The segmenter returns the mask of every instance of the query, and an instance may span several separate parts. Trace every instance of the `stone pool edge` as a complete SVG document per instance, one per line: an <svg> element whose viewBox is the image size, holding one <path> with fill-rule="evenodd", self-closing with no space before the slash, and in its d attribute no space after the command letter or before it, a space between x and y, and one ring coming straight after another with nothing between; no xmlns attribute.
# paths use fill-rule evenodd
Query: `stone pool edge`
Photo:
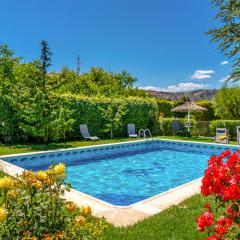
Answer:
<svg viewBox="0 0 240 240"><path fill-rule="evenodd" d="M70 192L65 192L65 196L66 200L75 202L79 206L87 205L91 207L93 211L93 215L100 217L104 217L107 221L115 226L120 227L125 227L136 223L146 218L161 212L171 206L176 205L180 203L186 199L200 192L201 178L199 178L162 193L156 195L147 199L141 201L128 206L116 206L81 192L71 188ZM0 159L0 167L2 171L11 176L15 176L21 174L25 169ZM197 144L207 144L223 146L231 146L238 147L235 145L231 145L208 143L196 142L192 142ZM180 142L191 142L191 141L172 140L166 139L155 138L155 140L169 141ZM123 143L106 144L96 145L99 146L113 145L122 144L126 144L130 142L125 142ZM8 155L0 156L0 157L8 157L12 156L27 155L22 153L20 154ZM79 149L93 147L97 146L88 146L86 147L78 147L73 149ZM148 140L138 140L136 141L131 141L131 143L135 142L144 141L150 141ZM42 151L40 154L52 152L50 151ZM57 151L63 151L68 149L62 149L60 150L54 150ZM31 152L30 154L36 154L36 152Z"/></svg>

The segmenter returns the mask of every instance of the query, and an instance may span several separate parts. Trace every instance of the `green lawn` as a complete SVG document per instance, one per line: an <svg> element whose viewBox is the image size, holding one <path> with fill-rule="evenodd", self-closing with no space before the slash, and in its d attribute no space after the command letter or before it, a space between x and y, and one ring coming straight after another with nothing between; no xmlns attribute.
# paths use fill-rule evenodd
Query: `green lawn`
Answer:
<svg viewBox="0 0 240 240"><path fill-rule="evenodd" d="M38 143L10 144L0 144L0 155L13 154L29 152L38 151L54 150L66 148L71 148L83 146L88 146L102 144L106 144L120 142L129 141L133 139L125 138L113 138L115 139L111 139L96 141L79 141L81 140L75 141L69 141L53 143L43 144Z"/></svg>
<svg viewBox="0 0 240 240"><path fill-rule="evenodd" d="M214 202L212 198L204 198L199 195L195 195L178 205L173 206L162 212L149 218L142 221L132 226L125 228L116 228L112 226L107 230L106 236L106 240L196 240L201 239L208 236L199 233L196 227L196 217L200 215L204 211L203 206L206 202L210 202L214 207Z"/></svg>
<svg viewBox="0 0 240 240"><path fill-rule="evenodd" d="M0 144L0 155L13 154L28 152L36 151L49 150L53 150L65 148L70 148L83 146L87 146L101 144L107 144L112 143L130 141L135 140L137 139L121 138L113 138L115 139L110 139L97 141L93 142L94 141L70 141L54 143L44 144L35 143L23 144ZM177 136L160 136L158 137L162 139L183 140L191 141L208 142L213 142L213 138L199 137L190 137L192 138ZM229 142L232 144L236 144L236 142Z"/></svg>

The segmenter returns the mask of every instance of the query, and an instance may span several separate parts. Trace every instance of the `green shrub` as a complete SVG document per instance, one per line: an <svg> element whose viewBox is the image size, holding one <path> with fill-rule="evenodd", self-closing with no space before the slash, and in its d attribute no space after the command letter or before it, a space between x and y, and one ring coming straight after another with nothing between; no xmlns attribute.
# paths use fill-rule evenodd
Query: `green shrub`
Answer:
<svg viewBox="0 0 240 240"><path fill-rule="evenodd" d="M240 119L240 107L239 109L240 101L240 87L236 86L235 87L227 88L229 87L224 87L218 91L217 92L214 98L214 106L215 114L221 119L236 120Z"/></svg>
<svg viewBox="0 0 240 240"><path fill-rule="evenodd" d="M231 140L236 140L237 135L236 131L236 127L239 126L240 126L240 120L215 120L210 123L210 128L212 136L216 136L215 135L216 128L227 128L229 136Z"/></svg>
<svg viewBox="0 0 240 240"><path fill-rule="evenodd" d="M163 135L168 136L173 134L172 124L172 120L174 119L170 118L163 118L160 122L160 131L161 129L160 133Z"/></svg>
<svg viewBox="0 0 240 240"><path fill-rule="evenodd" d="M182 133L182 135L188 135L188 131L186 126L187 124L187 118L164 118L159 122L160 126L160 132L162 135L169 136L174 134L173 123L173 121L180 121L180 130ZM193 116L191 116L190 123L191 121L191 125L190 129L191 131L196 127L196 123L197 123Z"/></svg>
<svg viewBox="0 0 240 240"><path fill-rule="evenodd" d="M168 118L173 116L173 113L170 111L173 109L174 105L174 101L171 101L158 99L157 101L159 110L159 112L164 118Z"/></svg>
<svg viewBox="0 0 240 240"><path fill-rule="evenodd" d="M65 240L80 239L99 240L103 238L104 230L106 226L104 221L91 216L91 207L83 207L80 209L72 202L66 202L63 197L65 191L69 191L69 186L65 183L66 173L64 164L58 164L49 168L48 170L35 173L31 171L26 171L21 175L16 178L12 178L5 176L0 179L0 188L3 201L0 210L0 238L12 240L19 239L29 240L46 239L61 239Z"/></svg>
<svg viewBox="0 0 240 240"><path fill-rule="evenodd" d="M209 121L197 121L196 126L192 132L192 135L197 136L205 136L207 137L211 135L210 128L209 126L211 122Z"/></svg>
<svg viewBox="0 0 240 240"><path fill-rule="evenodd" d="M158 106L155 100L150 98L140 98L136 97L120 98L92 97L90 97L71 95L59 95L59 100L63 106L73 112L71 118L75 120L73 127L73 131L68 132L68 138L79 138L80 135L79 130L79 124L88 124L88 126L90 133L102 137L110 136L110 132L112 128L114 136L126 136L127 128L127 123L135 123L137 130L144 128L149 128L154 133L158 133L159 128L158 127Z"/></svg>
<svg viewBox="0 0 240 240"><path fill-rule="evenodd" d="M214 114L214 107L212 101L206 100L202 100L204 101L200 101L196 102L196 104L203 107L207 109L206 111L198 112L194 112L192 113L195 117L197 121L211 121L217 118L216 117Z"/></svg>

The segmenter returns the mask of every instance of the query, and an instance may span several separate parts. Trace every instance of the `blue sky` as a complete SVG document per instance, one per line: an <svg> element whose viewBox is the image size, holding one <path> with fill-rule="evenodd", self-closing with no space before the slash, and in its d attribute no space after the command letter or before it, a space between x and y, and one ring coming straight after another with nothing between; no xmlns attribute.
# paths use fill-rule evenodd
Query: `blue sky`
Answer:
<svg viewBox="0 0 240 240"><path fill-rule="evenodd" d="M59 70L62 66L67 65L72 69L76 69L76 59L79 54L82 61L81 72L87 72L91 66L103 67L107 70L120 71L125 69L139 79L135 86L170 91L183 91L204 88L218 88L222 85L221 80L228 76L231 70L231 62L218 51L216 44L210 44L210 37L204 33L218 24L213 20L216 10L212 8L210 0L87 0L0 0L0 43L6 43L15 51L16 55L24 57L24 62L39 58L40 52L39 42L43 39L48 41L53 53L53 65L51 70Z"/></svg>

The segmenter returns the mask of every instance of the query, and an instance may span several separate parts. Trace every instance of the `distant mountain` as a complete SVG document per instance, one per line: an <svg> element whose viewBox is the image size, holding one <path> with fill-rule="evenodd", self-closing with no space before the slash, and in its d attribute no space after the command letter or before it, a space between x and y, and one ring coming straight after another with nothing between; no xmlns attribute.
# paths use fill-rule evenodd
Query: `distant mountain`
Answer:
<svg viewBox="0 0 240 240"><path fill-rule="evenodd" d="M203 100L207 100L212 99L217 90L215 89L211 89L207 90L196 90L188 92L162 92L160 91L144 90L151 95L156 97L160 99L173 100L177 100L184 96L188 97L191 101Z"/></svg>

